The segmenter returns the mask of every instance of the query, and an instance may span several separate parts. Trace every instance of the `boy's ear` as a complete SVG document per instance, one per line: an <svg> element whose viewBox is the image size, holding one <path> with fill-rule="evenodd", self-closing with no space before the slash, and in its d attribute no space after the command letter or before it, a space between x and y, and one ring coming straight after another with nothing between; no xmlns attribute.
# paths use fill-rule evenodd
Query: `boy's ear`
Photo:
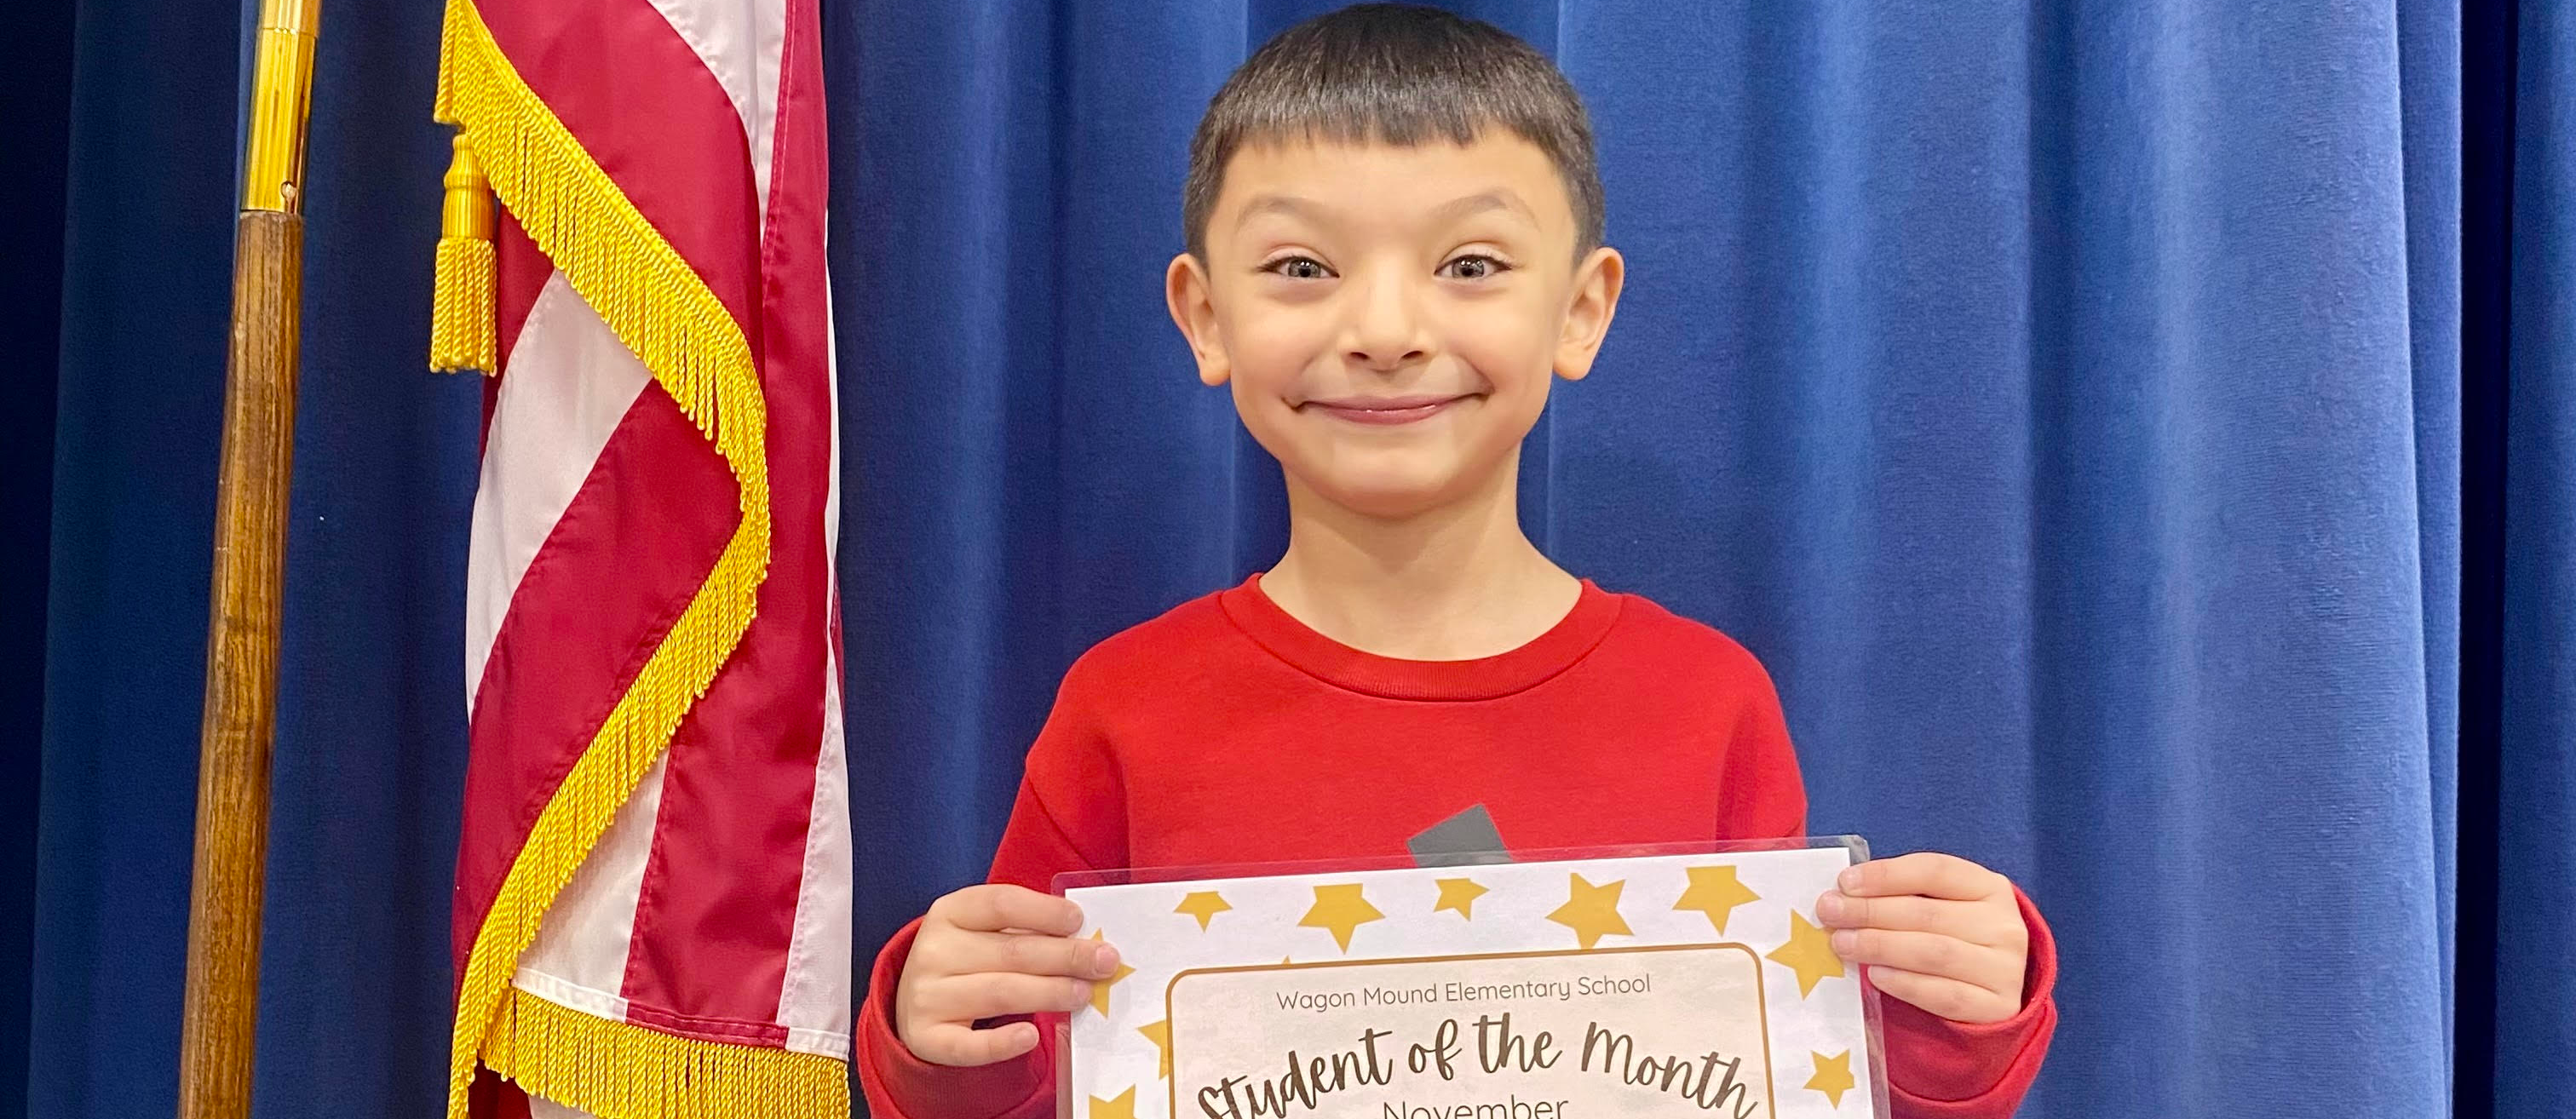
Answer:
<svg viewBox="0 0 2576 1119"><path fill-rule="evenodd" d="M1221 342L1220 330L1213 306L1208 275L1200 260L1185 251L1174 258L1167 269L1167 303L1170 314L1191 348L1203 383L1210 386L1223 386L1230 377L1230 363Z"/></svg>
<svg viewBox="0 0 2576 1119"><path fill-rule="evenodd" d="M1554 359L1555 373L1568 380L1579 380L1587 375L1611 324L1624 283L1624 258L1615 250L1606 246L1594 249L1577 268L1568 309Z"/></svg>

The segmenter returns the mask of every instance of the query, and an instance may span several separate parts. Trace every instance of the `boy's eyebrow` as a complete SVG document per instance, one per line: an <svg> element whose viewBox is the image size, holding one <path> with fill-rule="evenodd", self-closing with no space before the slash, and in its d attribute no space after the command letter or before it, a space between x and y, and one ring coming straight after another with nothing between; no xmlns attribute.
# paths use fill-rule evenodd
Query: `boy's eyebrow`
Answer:
<svg viewBox="0 0 2576 1119"><path fill-rule="evenodd" d="M1312 218L1318 215L1317 206L1305 199L1288 195L1267 194L1257 196L1248 202L1238 218L1237 227L1248 224L1255 218L1264 214L1277 213L1288 216Z"/></svg>
<svg viewBox="0 0 2576 1119"><path fill-rule="evenodd" d="M1515 193L1507 189L1497 188L1462 197L1443 204L1433 212L1434 219L1443 223L1453 222L1478 213L1495 210L1513 212L1535 222L1535 214ZM1313 220L1321 217L1318 205L1307 199L1291 195L1265 194L1249 200L1238 218L1237 227L1248 224L1256 217L1273 213Z"/></svg>
<svg viewBox="0 0 2576 1119"><path fill-rule="evenodd" d="M1517 213L1525 218L1535 219L1534 213L1513 191L1498 188L1463 197L1442 205L1434 214L1442 221L1455 221L1471 215L1492 210L1503 210Z"/></svg>

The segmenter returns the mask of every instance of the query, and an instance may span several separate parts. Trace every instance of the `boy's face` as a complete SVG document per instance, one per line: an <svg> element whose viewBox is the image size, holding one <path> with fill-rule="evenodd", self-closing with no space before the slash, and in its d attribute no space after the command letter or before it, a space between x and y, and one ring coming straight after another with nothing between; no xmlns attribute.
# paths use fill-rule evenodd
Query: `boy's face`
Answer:
<svg viewBox="0 0 2576 1119"><path fill-rule="evenodd" d="M1246 146L1233 157L1204 232L1205 261L1183 254L1168 269L1167 295L1174 318L1189 339L1204 382L1227 385L1251 434L1282 463L1293 486L1363 516L1401 518L1454 503L1499 485L1544 406L1552 375L1576 380L1587 372L1613 315L1623 276L1619 255L1604 247L1576 260L1577 222L1560 177L1544 152L1506 130L1490 129L1470 146L1288 143Z"/></svg>

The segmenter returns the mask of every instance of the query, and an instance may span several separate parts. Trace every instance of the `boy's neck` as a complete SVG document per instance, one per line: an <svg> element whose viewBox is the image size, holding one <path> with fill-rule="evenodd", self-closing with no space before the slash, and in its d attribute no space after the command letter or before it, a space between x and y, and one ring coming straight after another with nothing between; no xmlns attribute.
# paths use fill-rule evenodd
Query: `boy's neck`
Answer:
<svg viewBox="0 0 2576 1119"><path fill-rule="evenodd" d="M1506 653L1535 639L1566 617L1580 597L1580 582L1550 560L1529 541L1517 521L1517 465L1512 462L1485 491L1451 505L1397 520L1368 517L1334 505L1290 479L1291 540L1285 557L1260 581L1263 592L1291 617L1340 643L1376 655L1412 660L1445 661L1474 659Z"/></svg>

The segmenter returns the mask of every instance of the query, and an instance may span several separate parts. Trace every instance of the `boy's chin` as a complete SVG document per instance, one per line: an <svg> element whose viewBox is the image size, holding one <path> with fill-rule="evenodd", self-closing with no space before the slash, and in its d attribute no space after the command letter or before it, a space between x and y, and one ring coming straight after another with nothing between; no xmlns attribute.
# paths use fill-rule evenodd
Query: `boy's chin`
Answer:
<svg viewBox="0 0 2576 1119"><path fill-rule="evenodd" d="M1303 480L1310 491L1329 504L1357 515L1380 520L1409 520L1456 504L1482 489L1459 472L1444 470L1379 471L1356 477L1308 477Z"/></svg>

